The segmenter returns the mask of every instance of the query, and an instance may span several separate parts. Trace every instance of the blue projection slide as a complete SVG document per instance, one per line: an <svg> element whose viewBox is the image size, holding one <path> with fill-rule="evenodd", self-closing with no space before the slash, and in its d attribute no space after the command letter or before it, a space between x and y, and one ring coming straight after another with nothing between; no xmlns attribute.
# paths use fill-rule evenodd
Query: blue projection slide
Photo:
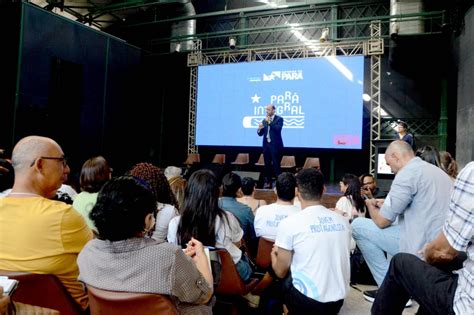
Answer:
<svg viewBox="0 0 474 315"><path fill-rule="evenodd" d="M361 149L362 143L363 85L364 75L363 70L364 60L362 56L330 57L307 59L270 61L200 66L198 70L196 132L196 144L218 146L262 146L262 138L257 135L258 124L265 118L265 107L269 104L275 104L277 115L284 117L284 127L282 131L284 146L298 148L326 148Z"/></svg>

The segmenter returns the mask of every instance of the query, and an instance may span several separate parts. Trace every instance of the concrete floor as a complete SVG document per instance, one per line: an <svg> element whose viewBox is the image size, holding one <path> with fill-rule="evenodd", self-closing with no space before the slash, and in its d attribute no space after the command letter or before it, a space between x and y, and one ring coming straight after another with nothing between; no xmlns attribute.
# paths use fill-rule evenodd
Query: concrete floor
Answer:
<svg viewBox="0 0 474 315"><path fill-rule="evenodd" d="M376 289L376 286L362 285L356 285L357 288L361 290L359 291L351 287L350 292L344 302L344 305L338 315L365 315L370 314L370 311L372 304L363 298L362 291ZM412 307L405 308L403 315L410 315L415 314L418 308L418 304L414 301Z"/></svg>

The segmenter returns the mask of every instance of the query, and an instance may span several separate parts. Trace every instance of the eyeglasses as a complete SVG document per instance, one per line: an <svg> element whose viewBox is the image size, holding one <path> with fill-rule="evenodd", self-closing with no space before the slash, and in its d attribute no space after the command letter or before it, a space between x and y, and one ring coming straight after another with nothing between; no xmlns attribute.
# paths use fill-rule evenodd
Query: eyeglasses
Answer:
<svg viewBox="0 0 474 315"><path fill-rule="evenodd" d="M35 163L37 159L43 159L56 160L62 162L64 168L67 164L67 157L63 156L64 157L46 157L42 156L37 158L31 163L30 167L32 167Z"/></svg>

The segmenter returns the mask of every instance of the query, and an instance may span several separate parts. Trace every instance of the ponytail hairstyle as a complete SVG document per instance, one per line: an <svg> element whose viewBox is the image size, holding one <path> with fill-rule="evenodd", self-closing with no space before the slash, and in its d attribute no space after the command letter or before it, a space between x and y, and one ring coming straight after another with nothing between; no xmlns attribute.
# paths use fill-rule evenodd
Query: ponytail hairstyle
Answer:
<svg viewBox="0 0 474 315"><path fill-rule="evenodd" d="M353 206L357 209L358 212L365 212L365 203L362 197L361 192L361 184L359 179L356 175L348 173L344 175L342 181L347 187L346 192L343 194L351 200Z"/></svg>

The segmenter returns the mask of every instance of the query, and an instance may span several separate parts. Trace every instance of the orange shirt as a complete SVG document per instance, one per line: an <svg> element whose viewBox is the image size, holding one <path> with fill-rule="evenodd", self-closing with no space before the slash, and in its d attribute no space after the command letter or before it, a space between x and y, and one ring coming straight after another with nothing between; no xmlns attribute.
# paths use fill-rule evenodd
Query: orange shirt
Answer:
<svg viewBox="0 0 474 315"><path fill-rule="evenodd" d="M50 200L42 197L17 198L13 197L2 197L0 201L0 269L14 271L20 271L44 274L55 274L74 299L85 309L88 304L87 296L82 285L77 279L79 273L76 261L78 254L84 246L92 237L92 233L79 213L69 205L62 202Z"/></svg>

